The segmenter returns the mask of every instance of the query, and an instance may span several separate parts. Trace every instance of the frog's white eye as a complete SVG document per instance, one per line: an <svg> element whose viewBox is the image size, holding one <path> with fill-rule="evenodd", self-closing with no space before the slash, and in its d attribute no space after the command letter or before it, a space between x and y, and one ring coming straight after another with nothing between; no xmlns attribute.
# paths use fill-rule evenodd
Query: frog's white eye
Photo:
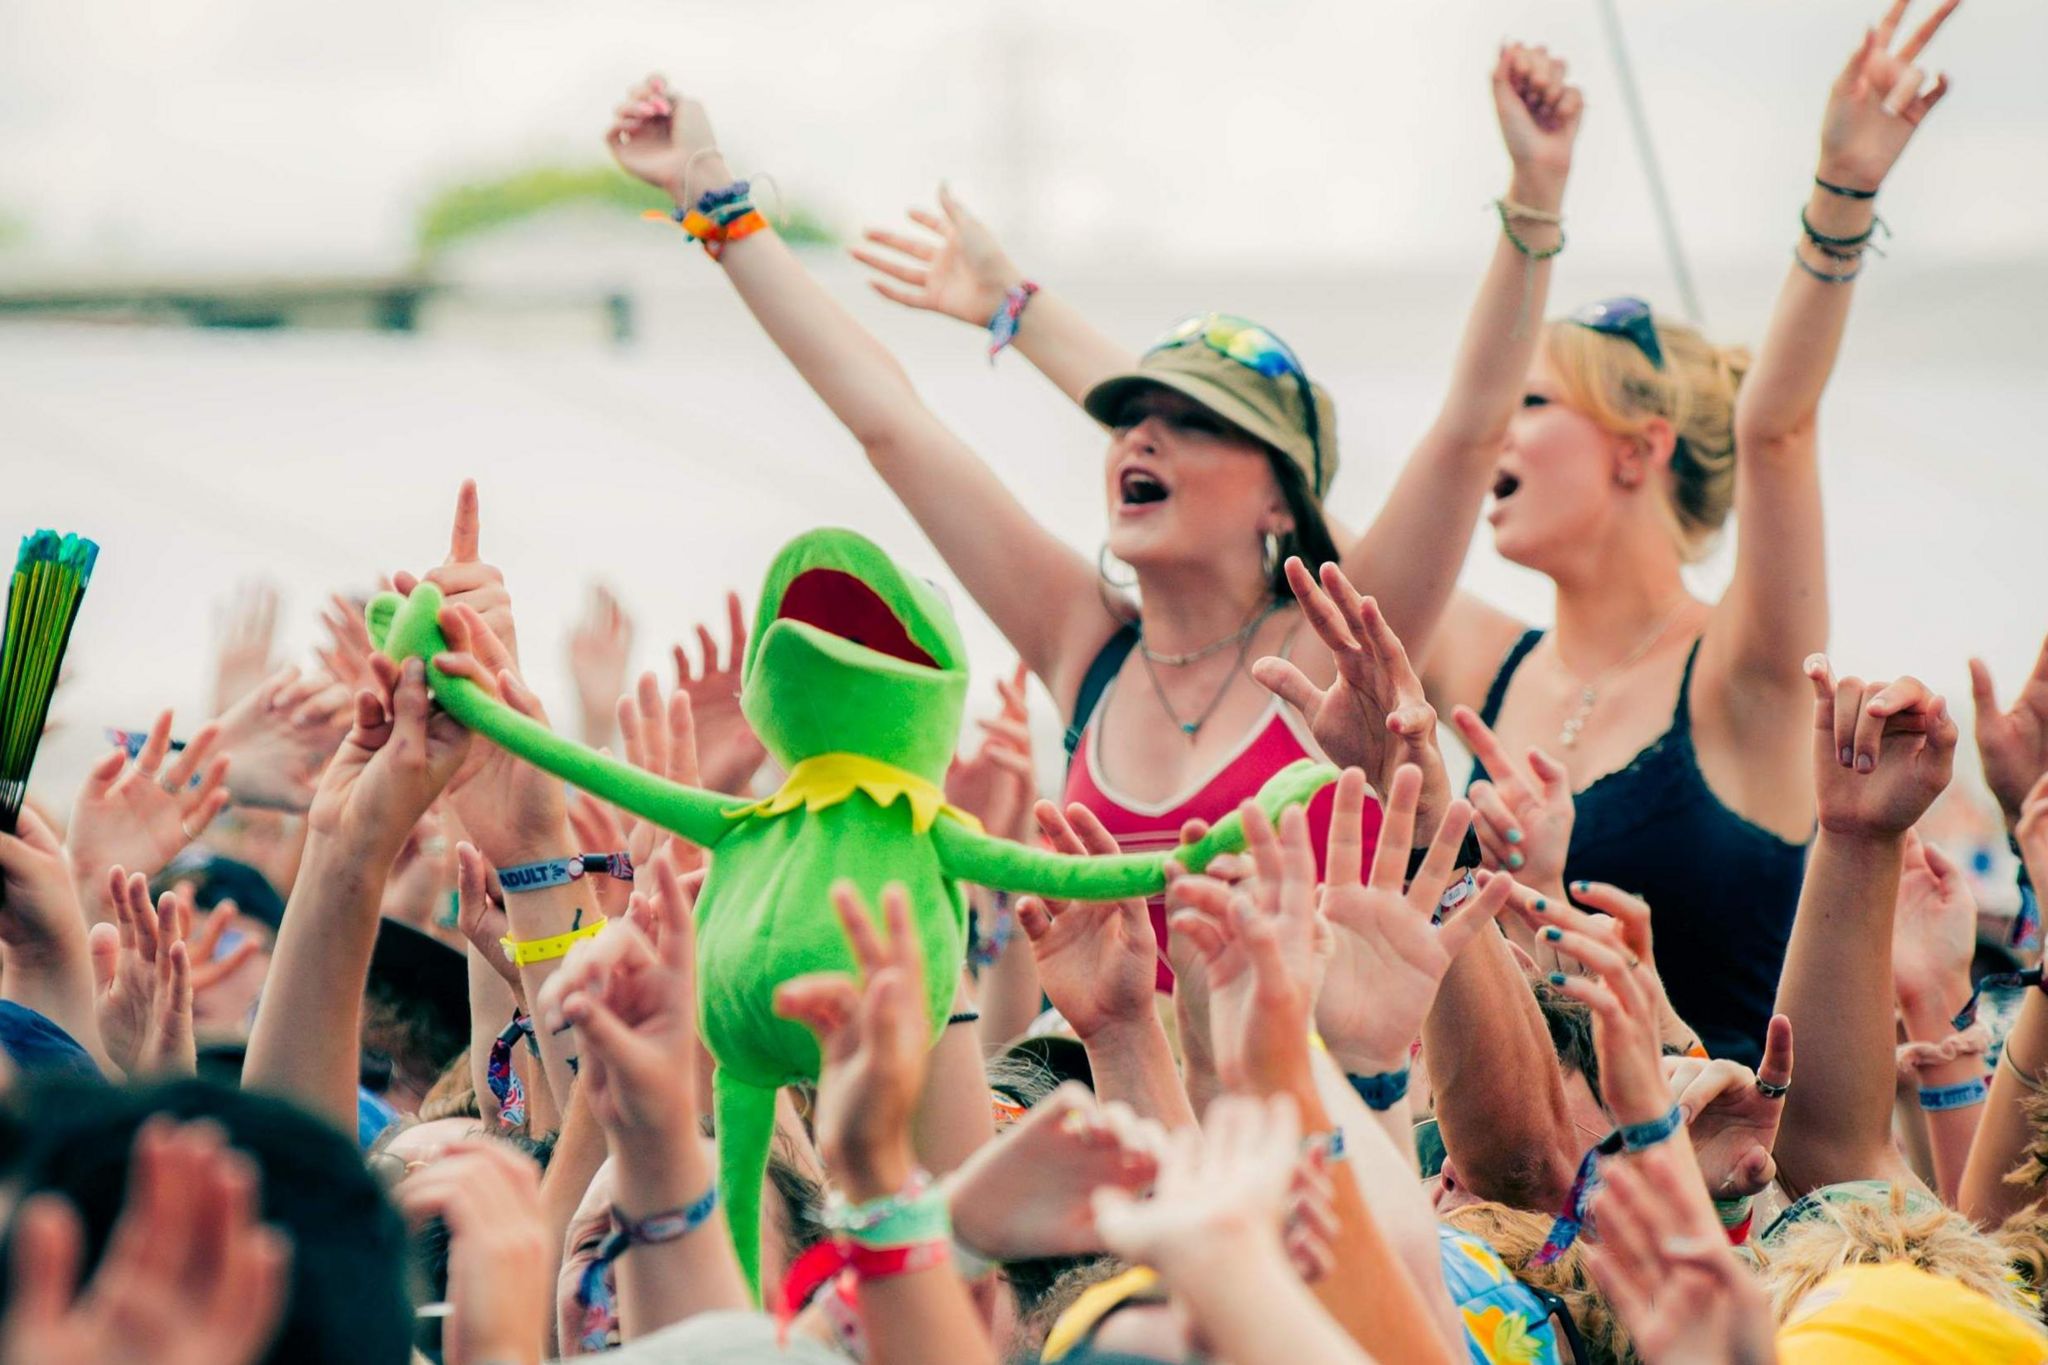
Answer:
<svg viewBox="0 0 2048 1365"><path fill-rule="evenodd" d="M936 580L920 576L920 580L928 586L940 600L950 614L953 610L949 592L945 586Z"/></svg>

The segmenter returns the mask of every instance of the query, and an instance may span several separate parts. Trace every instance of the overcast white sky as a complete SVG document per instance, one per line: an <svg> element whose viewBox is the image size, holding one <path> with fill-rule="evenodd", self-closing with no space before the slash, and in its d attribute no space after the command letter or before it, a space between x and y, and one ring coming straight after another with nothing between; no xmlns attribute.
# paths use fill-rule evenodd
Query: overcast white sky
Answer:
<svg viewBox="0 0 2048 1365"><path fill-rule="evenodd" d="M308 6L261 0L15 0L0 7L0 208L30 225L31 246L0 257L0 272L17 277L49 269L385 268L407 260L414 209L436 184L537 160L587 157L622 85L651 66L702 92L743 168L773 171L787 190L845 224L888 212L950 175L1021 239L1055 256L1222 262L1262 250L1301 263L1427 260L1480 208L1502 163L1483 80L1494 44L1512 33L1571 55L1591 105L1571 207L1573 240L1616 259L1651 259L1657 245L1592 0L744 0L613 0L567 5L531 0L364 0ZM1782 250L1826 84L1881 0L1620 0L1690 248L1707 259ZM1921 256L2021 257L2048 223L2047 7L2036 0L1968 0L1930 54L1957 88L1887 194L1886 213Z"/></svg>

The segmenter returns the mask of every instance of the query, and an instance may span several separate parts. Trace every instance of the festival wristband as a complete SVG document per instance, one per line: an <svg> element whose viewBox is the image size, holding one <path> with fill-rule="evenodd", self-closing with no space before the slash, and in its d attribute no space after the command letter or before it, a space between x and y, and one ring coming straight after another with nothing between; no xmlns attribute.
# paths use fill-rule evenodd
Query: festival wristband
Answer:
<svg viewBox="0 0 2048 1365"><path fill-rule="evenodd" d="M1918 1089L1919 1108L1927 1112L1941 1112L1970 1107L1984 1102L1988 1095L1988 1085L1983 1078L1975 1078L1950 1086Z"/></svg>
<svg viewBox="0 0 2048 1365"><path fill-rule="evenodd" d="M1568 1192L1565 1207L1556 1218L1548 1235L1531 1259L1533 1265L1553 1264L1574 1244L1583 1228L1598 1181L1598 1168L1601 1158L1623 1152L1639 1152L1668 1140L1682 1128L1683 1121L1680 1109L1675 1103L1662 1117L1642 1123L1617 1127L1585 1154Z"/></svg>
<svg viewBox="0 0 2048 1365"><path fill-rule="evenodd" d="M1333 1164L1342 1162L1347 1154L1344 1130L1339 1126L1326 1132L1308 1134L1303 1141L1303 1153L1321 1150L1327 1163Z"/></svg>
<svg viewBox="0 0 2048 1365"><path fill-rule="evenodd" d="M1347 1075L1346 1080L1361 1100L1374 1112L1385 1112L1407 1096L1410 1079L1410 1068L1403 1067L1398 1070L1367 1076Z"/></svg>
<svg viewBox="0 0 2048 1365"><path fill-rule="evenodd" d="M616 853L590 853L498 869L497 874L501 890L507 894L548 889L570 883L592 873L599 873L624 881L633 881L634 871L629 854L623 851Z"/></svg>
<svg viewBox="0 0 2048 1365"><path fill-rule="evenodd" d="M149 734L148 729L134 730L109 727L104 732L109 743L122 747L130 760L137 758L145 745ZM188 745L185 740L169 739L167 753L181 753Z"/></svg>
<svg viewBox="0 0 2048 1365"><path fill-rule="evenodd" d="M842 1239L867 1249L882 1249L951 1240L950 1212L944 1191L930 1187L927 1179L920 1176L905 1194L888 1196L862 1205L827 1209L824 1219L827 1226Z"/></svg>
<svg viewBox="0 0 2048 1365"><path fill-rule="evenodd" d="M499 940L508 958L515 966L524 966L556 960L566 955L576 942L595 936L603 930L608 922L606 917L600 916L591 923L551 937L521 941L506 937Z"/></svg>
<svg viewBox="0 0 2048 1365"><path fill-rule="evenodd" d="M584 1269L578 1283L577 1301L587 1315L592 1309L610 1305L611 1296L605 1282L607 1269L632 1246L661 1244L676 1241L703 1226L717 1209L717 1187L715 1181L702 1197L688 1205L654 1214L637 1222L629 1219L616 1205L609 1210L613 1229L602 1243L596 1257ZM604 1349L600 1340L597 1349Z"/></svg>
<svg viewBox="0 0 2048 1365"><path fill-rule="evenodd" d="M989 336L988 357L992 365L998 355L1012 344L1021 324L1021 317L1026 307L1040 287L1034 282L1025 280L1005 291L1002 302L996 308L987 325Z"/></svg>
<svg viewBox="0 0 2048 1365"><path fill-rule="evenodd" d="M1716 1199L1712 1201L1717 1218L1724 1230L1731 1245L1739 1246L1746 1242L1752 1225L1754 1200L1751 1195L1730 1199Z"/></svg>
<svg viewBox="0 0 2048 1365"><path fill-rule="evenodd" d="M852 1300L857 1288L843 1284L846 1276L858 1282L872 1282L947 1265L950 1252L950 1241L940 1240L880 1249L851 1244L839 1238L816 1242L788 1267L776 1304L776 1317L782 1333L822 1286L832 1283Z"/></svg>

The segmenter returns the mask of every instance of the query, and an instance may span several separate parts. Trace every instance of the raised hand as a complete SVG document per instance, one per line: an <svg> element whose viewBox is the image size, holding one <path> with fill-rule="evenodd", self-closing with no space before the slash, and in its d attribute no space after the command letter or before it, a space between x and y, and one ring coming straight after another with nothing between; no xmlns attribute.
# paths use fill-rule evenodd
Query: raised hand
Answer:
<svg viewBox="0 0 2048 1365"><path fill-rule="evenodd" d="M309 807L321 773L350 728L355 692L368 684L367 661L360 683L338 682L321 675L302 676L296 667L286 667L271 675L220 717L220 749L230 760L232 797L240 805L299 812Z"/></svg>
<svg viewBox="0 0 2048 1365"><path fill-rule="evenodd" d="M1672 1096L1663 1076L1657 1007L1640 960L1621 945L1577 929L1552 928L1544 934L1559 950L1580 961L1589 975L1574 976L1552 973L1548 980L1563 993L1591 1007L1602 1091L1608 1111L1619 1125L1642 1125L1663 1118L1672 1106Z"/></svg>
<svg viewBox="0 0 2048 1365"><path fill-rule="evenodd" d="M702 1101L697 1094L693 902L670 858L663 855L644 870L645 888L635 887L628 919L610 924L604 933L578 943L543 987L536 1005L536 1021L552 1031L576 1027L582 1048L578 1085L592 1113L616 1147L636 1145L660 1150L696 1132Z"/></svg>
<svg viewBox="0 0 2048 1365"><path fill-rule="evenodd" d="M1754 1071L1731 1060L1684 1057L1665 1057L1667 1084L1674 1093L1708 1192L1714 1199L1734 1199L1760 1194L1776 1177L1774 1148L1784 1109L1784 1090L1791 1082L1793 1071L1793 1037L1790 1019L1780 1014L1771 1020L1759 1069Z"/></svg>
<svg viewBox="0 0 2048 1365"><path fill-rule="evenodd" d="M1158 947L1144 899L1109 902L1066 902L1024 895L1015 904L1016 918L1029 941L1045 996L1084 1042L1117 1029L1118 1025L1148 1023L1153 1015ZM1071 855L1114 854L1119 848L1092 811L1076 803L1063 812L1050 801L1039 801L1034 809L1041 829L1054 850Z"/></svg>
<svg viewBox="0 0 2048 1365"><path fill-rule="evenodd" d="M1255 803L1247 801L1240 809L1249 854L1257 872L1249 886L1219 897L1211 877L1182 877L1169 888L1169 922L1199 953L1207 972L1211 1028L1217 1073L1225 1086L1234 1090L1284 1088L1302 1082L1308 1065L1307 1036L1331 947L1330 932L1317 913L1315 859L1302 809L1291 806L1283 815L1277 836Z"/></svg>
<svg viewBox="0 0 2048 1365"><path fill-rule="evenodd" d="M1816 797L1821 829L1850 837L1898 839L1916 823L1950 782L1958 731L1943 699L1909 676L1890 683L1867 683L1852 677L1835 680L1826 656L1816 654L1807 658L1804 669L1814 688Z"/></svg>
<svg viewBox="0 0 2048 1365"><path fill-rule="evenodd" d="M2029 790L2048 772L2048 639L2044 642L2033 671L2006 712L1999 709L1989 668L1980 658L1970 661L1975 716L1974 732L1986 782L2000 806L2009 830L2016 825Z"/></svg>
<svg viewBox="0 0 2048 1365"><path fill-rule="evenodd" d="M1323 565L1320 585L1298 558L1289 558L1285 571L1305 619L1336 660L1338 677L1328 689L1317 689L1293 663L1278 657L1261 658L1252 667L1253 677L1297 710L1334 763L1363 769L1378 791L1385 793L1397 769L1407 763L1418 767L1424 779L1416 833L1425 840L1432 835L1450 798L1449 778L1436 743L1436 718L1402 645L1380 613L1375 601L1358 593L1335 562Z"/></svg>
<svg viewBox="0 0 2048 1365"><path fill-rule="evenodd" d="M995 684L1003 705L997 719L976 721L984 738L971 758L954 760L944 783L948 801L976 816L991 834L1006 838L1019 836L1021 819L1027 810L1036 785L1025 688L1028 677L1026 666L1020 662L1009 679L998 678Z"/></svg>
<svg viewBox="0 0 2048 1365"><path fill-rule="evenodd" d="M518 669L518 646L509 593L501 570L480 560L480 505L476 481L467 478L460 486L451 531L449 552L444 562L424 577L443 592L445 606L466 607L480 617L503 649L507 668ZM417 582L411 574L395 575L395 584L399 592L408 596Z"/></svg>
<svg viewBox="0 0 2048 1365"><path fill-rule="evenodd" d="M0 1325L0 1361L8 1365L96 1365L111 1361L150 1361L154 1365L246 1365L263 1358L282 1318L289 1286L290 1243L259 1220L259 1174L250 1159L228 1147L218 1127L203 1122L180 1126L154 1117L138 1131L123 1208L89 1285L77 1285L86 1234L77 1214L61 1196L37 1195L23 1201L13 1217L10 1295Z"/></svg>
<svg viewBox="0 0 2048 1365"><path fill-rule="evenodd" d="M111 1060L130 1076L163 1072L196 1073L192 962L175 896L167 892L153 905L146 878L116 866L107 873L107 900L114 912L114 923L95 925L89 937L99 1034Z"/></svg>
<svg viewBox="0 0 2048 1365"><path fill-rule="evenodd" d="M1544 946L1554 947L1557 941L1549 931L1569 929L1606 941L1640 962L1640 978L1657 1012L1663 1044L1687 1053L1701 1046L1698 1036L1670 1005L1653 953L1650 906L1645 901L1606 883L1573 882L1570 894L1593 913L1582 911L1569 902L1518 885L1511 897L1511 905Z"/></svg>
<svg viewBox="0 0 2048 1365"><path fill-rule="evenodd" d="M413 658L400 665L380 654L371 660L376 689L357 694L353 726L336 757L324 773L308 815L309 828L375 860L380 869L387 868L418 819L449 784L470 748L470 734L449 716L430 705L421 662Z"/></svg>
<svg viewBox="0 0 2048 1365"><path fill-rule="evenodd" d="M1536 174L1559 184L1568 173L1583 111L1581 91L1566 82L1567 62L1551 55L1545 47L1509 43L1502 45L1491 81L1502 136L1518 175Z"/></svg>
<svg viewBox="0 0 2048 1365"><path fill-rule="evenodd" d="M223 951L221 945L238 920L238 908L232 900L219 900L195 934L196 910L190 884L181 882L168 893L174 905L176 936L187 944L189 953L192 1027L195 1033L237 1031L245 1021L249 1004L260 987L260 981L246 992L228 989L228 984L265 951L260 943L244 935L233 947Z"/></svg>
<svg viewBox="0 0 2048 1365"><path fill-rule="evenodd" d="M80 950L84 928L78 892L69 872L64 848L33 806L23 805L15 833L0 832L0 943L13 963L60 959Z"/></svg>
<svg viewBox="0 0 2048 1365"><path fill-rule="evenodd" d="M1894 920L1892 954L1894 985L1899 1001L1910 1006L1923 1002L1943 1015L1952 1014L1969 992L1977 931L1977 906L1961 871L1938 847L1924 842L1915 831L1907 834Z"/></svg>
<svg viewBox="0 0 2048 1365"><path fill-rule="evenodd" d="M367 630L362 602L338 594L330 594L327 606L321 611L321 624L329 636L326 645L315 645L315 654L328 677L354 690L369 684L369 655L375 651Z"/></svg>
<svg viewBox="0 0 2048 1365"><path fill-rule="evenodd" d="M1879 188L1923 119L1947 93L1949 86L1945 73L1924 90L1925 74L1917 63L1925 48L1956 8L1960 0L1942 0L1931 16L1900 43L1897 37L1912 0L1894 0L1884 18L1864 39L1832 87L1822 127L1819 178L1840 187L1873 192Z"/></svg>
<svg viewBox="0 0 2048 1365"><path fill-rule="evenodd" d="M932 234L928 237L879 228L867 228L862 235L872 248L852 247L851 256L884 278L870 279L871 287L882 296L905 306L945 314L977 327L986 326L1008 290L1024 279L993 233L941 183L937 191L943 217L918 208L908 210L909 219Z"/></svg>
<svg viewBox="0 0 2048 1365"><path fill-rule="evenodd" d="M1575 804L1567 770L1537 747L1528 750L1526 762L1517 762L1477 713L1462 705L1453 710L1453 723L1473 754L1485 765L1490 778L1473 783L1467 794L1475 812L1475 825L1486 867L1511 872L1520 883L1551 896L1560 895L1575 816Z"/></svg>
<svg viewBox="0 0 2048 1365"><path fill-rule="evenodd" d="M605 135L606 147L625 171L673 196L681 204L700 192L726 183L723 162L706 112L700 102L676 95L658 73L635 86L617 109Z"/></svg>
<svg viewBox="0 0 2048 1365"><path fill-rule="evenodd" d="M76 878L94 883L115 863L153 876L201 833L229 800L223 785L230 765L226 756L213 754L223 732L220 722L209 722L195 734L182 752L168 762L172 711L160 713L133 762L124 748L115 748L90 770L72 811L67 848Z"/></svg>
<svg viewBox="0 0 2048 1365"><path fill-rule="evenodd" d="M501 942L511 931L495 872L472 842L462 841L457 843L457 928L507 985L522 1008L526 1005L520 972L506 955Z"/></svg>
<svg viewBox="0 0 2048 1365"><path fill-rule="evenodd" d="M1591 1203L1602 1237L1587 1247L1588 1268L1627 1330L1644 1365L1776 1365L1774 1316L1758 1278L1736 1258L1709 1206L1679 1165L1655 1151L1640 1157L1622 1157L1603 1167L1604 1184Z"/></svg>
<svg viewBox="0 0 2048 1365"><path fill-rule="evenodd" d="M740 708L740 694L747 639L745 619L738 593L727 593L728 640L725 661L721 666L716 639L706 626L699 624L695 631L702 655L702 667L694 667L688 652L681 643L672 647L678 689L688 696L696 727L698 753L706 788L731 795L739 795L766 758L766 752Z"/></svg>
<svg viewBox="0 0 2048 1365"><path fill-rule="evenodd" d="M1106 1186L1094 1195L1095 1225L1108 1248L1131 1263L1156 1267L1171 1280L1184 1257L1213 1255L1216 1248L1238 1244L1243 1239L1270 1239L1277 1247L1300 1159L1301 1130L1295 1105L1291 1097L1222 1096L1210 1105L1203 1127L1179 1129L1168 1138L1150 1198L1140 1199L1126 1189Z"/></svg>
<svg viewBox="0 0 2048 1365"><path fill-rule="evenodd" d="M534 1160L502 1143L484 1139L450 1145L447 1154L400 1184L394 1194L399 1208L416 1225L439 1216L449 1233L446 1298L452 1313L443 1330L443 1354L449 1365L521 1365L541 1361L550 1305L551 1263L540 1197L540 1171Z"/></svg>
<svg viewBox="0 0 2048 1365"><path fill-rule="evenodd" d="M462 826L494 866L510 866L530 856L560 856L567 837L566 797L561 782L493 744L478 744L447 786L448 797ZM519 680L510 650L482 616L466 605L444 606L437 618L450 649L432 661L446 675L467 678L517 712L544 725L548 720L538 698Z"/></svg>
<svg viewBox="0 0 2048 1365"><path fill-rule="evenodd" d="M1489 931L1514 886L1506 877L1493 878L1477 897L1459 908L1439 927L1431 922L1454 873L1455 858L1472 813L1464 801L1452 801L1419 872L1405 890L1402 886L1421 776L1411 765L1397 772L1392 783L1369 880L1361 880L1364 778L1355 768L1344 771L1336 793L1321 911L1333 937L1334 951L1316 1006L1316 1025L1332 1055L1353 1075L1374 1075L1404 1069L1442 979L1461 950L1479 933Z"/></svg>
<svg viewBox="0 0 2048 1365"><path fill-rule="evenodd" d="M813 1118L818 1150L850 1200L861 1202L903 1190L914 1170L909 1123L924 1085L932 1039L926 1011L923 955L912 924L908 899L901 886L891 885L881 895L887 939L881 935L861 894L848 882L833 887L833 905L853 947L860 973L859 983L837 974L811 974L783 983L774 996L776 1013L810 1028L818 1037L824 1061Z"/></svg>
<svg viewBox="0 0 2048 1365"><path fill-rule="evenodd" d="M976 1152L946 1180L955 1237L980 1255L1000 1261L1088 1254L1104 1248L1094 1220L1093 1192L1106 1186L1135 1194L1152 1185L1167 1136L1163 1127L1114 1102L1100 1106L1086 1087L1070 1081L1036 1104L1012 1129Z"/></svg>
<svg viewBox="0 0 2048 1365"><path fill-rule="evenodd" d="M655 674L643 673L633 693L618 697L615 713L629 763L680 785L695 787L703 785L696 716L690 692L680 686L663 699ZM652 858L658 849L668 848L682 870L689 871L703 864L703 851L649 821L639 820L632 825L626 847L636 866Z"/></svg>
<svg viewBox="0 0 2048 1365"><path fill-rule="evenodd" d="M231 705L254 689L271 670L280 594L274 584L260 580L243 583L215 611L215 665L212 716L222 715Z"/></svg>
<svg viewBox="0 0 2048 1365"><path fill-rule="evenodd" d="M579 617L568 638L567 647L571 675L577 692L586 743L599 746L609 740L613 726L612 701L623 691L634 635L633 619L610 589L600 583L592 585L584 613Z"/></svg>

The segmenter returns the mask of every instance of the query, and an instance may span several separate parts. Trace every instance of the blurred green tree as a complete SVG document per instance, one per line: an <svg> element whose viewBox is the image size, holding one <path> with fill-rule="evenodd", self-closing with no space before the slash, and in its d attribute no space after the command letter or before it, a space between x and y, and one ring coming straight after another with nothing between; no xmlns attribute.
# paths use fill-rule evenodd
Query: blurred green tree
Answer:
<svg viewBox="0 0 2048 1365"><path fill-rule="evenodd" d="M436 191L420 210L414 234L422 254L433 255L467 238L491 232L562 207L581 204L635 214L650 209L668 211L671 202L657 190L622 173L606 162L578 166L546 165L530 167L490 179L456 184ZM772 191L765 199L764 208L785 240L797 245L833 245L837 235L801 206L776 203Z"/></svg>

